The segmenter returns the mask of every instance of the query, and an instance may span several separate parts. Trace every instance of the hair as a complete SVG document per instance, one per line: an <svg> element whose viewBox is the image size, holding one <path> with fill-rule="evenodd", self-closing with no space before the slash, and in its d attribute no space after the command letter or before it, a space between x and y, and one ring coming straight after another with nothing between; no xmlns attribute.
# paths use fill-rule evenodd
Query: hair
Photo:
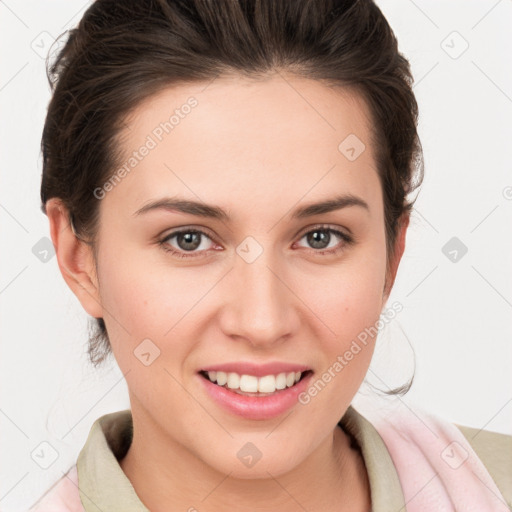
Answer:
<svg viewBox="0 0 512 512"><path fill-rule="evenodd" d="M395 244L402 220L408 218L414 201L407 198L423 181L423 154L417 131L418 107L412 88L413 80L408 60L398 51L397 40L386 19L373 0L133 0L96 0L86 11L76 28L71 29L66 42L51 65L47 62L47 74L52 92L41 140L43 163L41 190L41 209L46 215L46 202L53 197L59 198L67 209L71 225L77 237L92 246L95 258L97 254L95 241L99 220L99 200L92 192L109 180L122 161L119 141L124 118L144 100L164 89L180 84L212 80L220 75L234 75L260 79L282 70L302 78L317 80L327 85L348 88L360 94L369 108L375 161L383 194L387 258L388 266L395 253ZM112 351L103 318L96 318L90 327L88 355L94 366L99 365ZM413 380L407 385L387 393L408 391Z"/></svg>

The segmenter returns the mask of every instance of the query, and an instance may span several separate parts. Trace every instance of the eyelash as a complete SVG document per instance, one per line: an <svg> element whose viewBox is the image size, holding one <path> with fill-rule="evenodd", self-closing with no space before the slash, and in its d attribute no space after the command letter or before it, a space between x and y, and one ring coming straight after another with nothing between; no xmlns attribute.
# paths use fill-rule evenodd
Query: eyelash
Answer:
<svg viewBox="0 0 512 512"><path fill-rule="evenodd" d="M188 233L186 234L194 233L202 235L215 242L208 234L200 230L193 228L175 231L169 234L162 239L158 241L159 246L165 251L179 258L195 258L206 257L205 251L193 252L189 254L170 247L167 243L169 240L181 234ZM314 253L322 255L333 255L343 250L345 245L350 245L354 243L354 239L349 235L333 228L323 225L319 225L305 232L300 236L299 241L307 235L316 231L321 231L333 234L341 238L344 243L333 249L327 249L319 250L311 249ZM197 255L203 253L202 257Z"/></svg>

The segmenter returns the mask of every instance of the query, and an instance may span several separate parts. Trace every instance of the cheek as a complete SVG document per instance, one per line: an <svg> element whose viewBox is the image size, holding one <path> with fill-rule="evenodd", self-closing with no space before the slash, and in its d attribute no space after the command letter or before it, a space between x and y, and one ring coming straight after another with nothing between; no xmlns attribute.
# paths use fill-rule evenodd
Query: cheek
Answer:
<svg viewBox="0 0 512 512"><path fill-rule="evenodd" d="M317 338L323 354L323 368L336 376L335 380L339 385L330 386L330 392L339 396L344 395L349 399L356 391L364 378L371 360L378 333L377 324L382 311L386 264L385 258L386 253L383 239L381 244L380 242L367 247L345 261L339 269L315 284L311 280L303 289L308 304L314 305L312 309L322 324L322 335ZM331 378L326 374L326 381Z"/></svg>
<svg viewBox="0 0 512 512"><path fill-rule="evenodd" d="M374 251L368 251L367 255L359 253L320 280L316 279L308 281L303 288L303 294L319 319L323 321L332 333L333 344L344 342L353 337L370 324L375 323L381 313L383 301L383 291L385 279L385 250L381 251L377 247ZM380 252L380 257L375 256Z"/></svg>
<svg viewBox="0 0 512 512"><path fill-rule="evenodd" d="M120 366L124 365L127 370L133 363L133 351L146 339L152 340L161 352L165 349L164 343L168 344L187 323L187 314L200 300L205 291L204 279L196 272L177 269L173 272L168 265L151 265L139 254L124 252L116 258L109 258L105 251L99 266L100 294L113 351ZM180 344L173 347L173 354L181 350L185 352L188 348Z"/></svg>
<svg viewBox="0 0 512 512"><path fill-rule="evenodd" d="M309 387L298 401L307 408L309 417L324 418L327 410L332 417L340 417L357 392L368 370L372 357L378 332L377 327L382 308L382 291L384 284L385 264L373 256L366 258L362 256L348 265L332 279L323 281L322 286L310 287L307 295L309 303L315 304L314 313L320 319L322 326L322 335L316 336L317 346L322 356L318 371Z"/></svg>

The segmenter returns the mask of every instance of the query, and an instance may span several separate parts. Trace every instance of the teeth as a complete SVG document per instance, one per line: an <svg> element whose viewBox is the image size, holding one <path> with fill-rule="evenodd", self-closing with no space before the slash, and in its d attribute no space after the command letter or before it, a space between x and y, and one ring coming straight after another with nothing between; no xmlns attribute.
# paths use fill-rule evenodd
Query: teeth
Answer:
<svg viewBox="0 0 512 512"><path fill-rule="evenodd" d="M232 373L228 373L227 378L227 387L231 389L239 389L240 387L240 375L235 373L230 372Z"/></svg>
<svg viewBox="0 0 512 512"><path fill-rule="evenodd" d="M261 377L245 374L241 375L233 372L210 371L207 372L209 380L221 386L226 386L230 389L235 390L239 390L243 392L251 392L270 393L290 387L300 380L303 372L296 372L282 373L275 375L268 375Z"/></svg>
<svg viewBox="0 0 512 512"><path fill-rule="evenodd" d="M215 372L217 373L216 378L218 385L222 386L226 384L227 382L227 373L219 371L220 372Z"/></svg>
<svg viewBox="0 0 512 512"><path fill-rule="evenodd" d="M287 383L286 375L285 373L281 373L277 375L276 379L276 383L275 385L276 389L281 390L286 388L286 381Z"/></svg>
<svg viewBox="0 0 512 512"><path fill-rule="evenodd" d="M258 383L258 391L264 393L270 393L275 391L276 389L276 379L274 375L268 375L257 379Z"/></svg>
<svg viewBox="0 0 512 512"><path fill-rule="evenodd" d="M259 392L259 380L257 377L249 375L241 375L239 382L239 386L240 390L247 392Z"/></svg>

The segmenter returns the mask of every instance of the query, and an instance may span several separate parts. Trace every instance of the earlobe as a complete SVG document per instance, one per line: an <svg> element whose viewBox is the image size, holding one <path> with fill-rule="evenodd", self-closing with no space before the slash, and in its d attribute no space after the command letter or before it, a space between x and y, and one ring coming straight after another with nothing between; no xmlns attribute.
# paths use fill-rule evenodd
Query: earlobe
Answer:
<svg viewBox="0 0 512 512"><path fill-rule="evenodd" d="M94 259L91 246L77 238L70 223L69 212L60 199L52 198L47 201L46 210L50 225L50 232L53 244L55 248L59 268L64 279L88 314L96 318L104 317L101 303Z"/></svg>
<svg viewBox="0 0 512 512"><path fill-rule="evenodd" d="M406 233L409 225L410 215L407 213L402 216L399 220L399 224L400 226L395 243L395 252L393 260L390 264L384 290L383 305L385 304L391 292L396 276L399 264L405 249Z"/></svg>

